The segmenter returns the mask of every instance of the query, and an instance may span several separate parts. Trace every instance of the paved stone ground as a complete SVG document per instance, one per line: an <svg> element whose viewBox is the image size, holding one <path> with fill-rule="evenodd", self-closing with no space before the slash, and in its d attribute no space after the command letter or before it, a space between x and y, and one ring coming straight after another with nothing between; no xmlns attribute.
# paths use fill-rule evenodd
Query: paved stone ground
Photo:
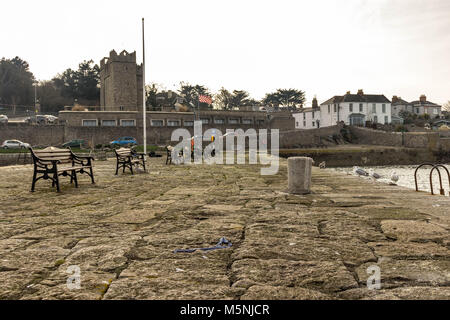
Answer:
<svg viewBox="0 0 450 320"><path fill-rule="evenodd" d="M0 299L419 299L450 299L449 197L431 196L398 187L369 182L330 170L313 169L313 194L305 196L287 195L286 160L281 160L279 175L261 177L258 166L243 165L235 166L165 166L162 159L151 158L149 174L114 174L114 161L95 162L96 185L91 185L87 176L80 178L80 188L76 189L63 179L61 195L53 191L48 182L38 181L36 193L29 193L32 171L32 166L0 167ZM234 242L232 248L207 252L173 253L173 249L213 246L222 236ZM368 290L366 284L368 276L367 267L378 264L381 271L381 290ZM81 271L81 289L67 289L67 267L78 264Z"/></svg>

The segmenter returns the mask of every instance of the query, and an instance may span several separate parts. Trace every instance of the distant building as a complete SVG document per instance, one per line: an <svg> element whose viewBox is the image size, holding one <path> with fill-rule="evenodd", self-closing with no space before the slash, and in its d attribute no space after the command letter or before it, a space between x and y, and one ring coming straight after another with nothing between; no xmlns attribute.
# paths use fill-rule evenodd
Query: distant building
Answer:
<svg viewBox="0 0 450 320"><path fill-rule="evenodd" d="M404 100L400 97L394 95L392 98L391 103L392 108L391 109L391 115L397 117L401 117L401 113L405 111L410 112L412 112L412 104Z"/></svg>
<svg viewBox="0 0 450 320"><path fill-rule="evenodd" d="M442 113L441 106L427 100L425 95L421 95L418 101L408 102L396 96L392 96L392 116L402 117L402 112L406 112L413 113L419 115L429 114L430 118L441 117Z"/></svg>
<svg viewBox="0 0 450 320"><path fill-rule="evenodd" d="M118 54L113 49L108 57L102 59L100 63L100 102L101 110L106 111L137 111L142 105L143 97L143 82L142 65L136 65L136 52L129 53L125 50Z"/></svg>
<svg viewBox="0 0 450 320"><path fill-rule="evenodd" d="M413 113L420 115L428 114L432 118L440 117L442 113L442 107L432 102L428 101L425 95L421 95L419 99L419 100L411 102Z"/></svg>
<svg viewBox="0 0 450 320"><path fill-rule="evenodd" d="M364 126L366 121L370 121L374 123L388 124L391 123L391 102L384 95L364 94L363 90L358 90L358 94L352 94L349 92L342 96L335 96L317 106L317 99L313 104L312 108L308 109L304 109L293 115L296 120L296 129L311 129L336 125L341 121L348 125L355 125Z"/></svg>

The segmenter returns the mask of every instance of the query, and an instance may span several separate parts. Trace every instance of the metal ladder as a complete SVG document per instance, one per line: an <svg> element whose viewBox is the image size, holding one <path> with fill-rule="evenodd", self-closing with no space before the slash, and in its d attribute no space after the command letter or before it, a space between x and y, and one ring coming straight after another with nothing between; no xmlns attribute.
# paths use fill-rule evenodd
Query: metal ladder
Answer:
<svg viewBox="0 0 450 320"><path fill-rule="evenodd" d="M414 175L416 191L419 191L417 177L417 173L420 168L425 166L429 166L432 167L429 175L430 185L431 195L434 195L433 182L432 180L433 176L432 176L435 169L438 173L440 186L440 195L445 195L445 191L443 187L441 171L440 172L439 168L443 168L446 171L448 179L449 187L450 189L450 173L448 169L442 164L425 163L421 163L415 170ZM449 197L450 195L450 190L449 192Z"/></svg>

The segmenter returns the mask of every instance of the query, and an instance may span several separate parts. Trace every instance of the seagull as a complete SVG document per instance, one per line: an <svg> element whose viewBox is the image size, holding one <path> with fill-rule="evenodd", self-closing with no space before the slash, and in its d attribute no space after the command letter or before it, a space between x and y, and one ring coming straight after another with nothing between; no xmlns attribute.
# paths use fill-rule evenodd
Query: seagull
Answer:
<svg viewBox="0 0 450 320"><path fill-rule="evenodd" d="M354 168L353 166L353 172L359 175L366 176L370 175L364 170L360 168L355 166Z"/></svg>
<svg viewBox="0 0 450 320"><path fill-rule="evenodd" d="M326 166L326 162L324 161L320 163L319 162L319 167L320 169L324 169Z"/></svg>
<svg viewBox="0 0 450 320"><path fill-rule="evenodd" d="M371 176L375 179L380 179L381 177L382 176L377 173L373 171L375 170L371 169L369 171L370 176Z"/></svg>
<svg viewBox="0 0 450 320"><path fill-rule="evenodd" d="M398 182L399 178L399 177L395 171L394 170L391 174L390 180L391 178L391 184L396 184Z"/></svg>

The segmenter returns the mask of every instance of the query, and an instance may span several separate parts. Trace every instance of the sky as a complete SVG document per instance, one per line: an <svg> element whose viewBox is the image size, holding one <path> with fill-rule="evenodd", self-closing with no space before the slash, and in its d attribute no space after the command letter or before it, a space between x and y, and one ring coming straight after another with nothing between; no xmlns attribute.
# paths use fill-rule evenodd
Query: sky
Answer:
<svg viewBox="0 0 450 320"><path fill-rule="evenodd" d="M382 94L391 99L394 94L408 101L417 100L424 93L430 101L441 104L450 100L450 0L259 0L175 0L117 1L113 0L41 1L8 0L1 3L2 17L0 21L0 57L12 58L18 56L28 62L31 70L38 80L48 80L68 68L76 69L80 61L93 59L97 63L113 49L117 51L137 51L138 64L142 62L142 40L141 19L145 18L146 64L146 82L156 82L166 89L176 90L181 81L204 85L214 92L223 87L229 90L247 90L255 100L279 88L295 88L305 91L308 107L315 95L321 103L333 96L363 89L365 93Z"/></svg>

